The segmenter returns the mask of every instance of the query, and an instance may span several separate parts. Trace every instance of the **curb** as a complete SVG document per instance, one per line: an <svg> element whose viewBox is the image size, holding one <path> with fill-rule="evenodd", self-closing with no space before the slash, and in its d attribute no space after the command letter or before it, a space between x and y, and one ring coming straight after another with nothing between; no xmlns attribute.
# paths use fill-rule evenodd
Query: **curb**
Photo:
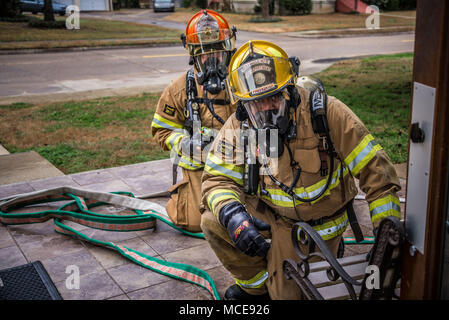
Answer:
<svg viewBox="0 0 449 320"><path fill-rule="evenodd" d="M161 47L165 47L180 46L180 43L146 43L148 44L124 45L99 46L89 47L80 47L58 48L50 48L28 49L20 49L0 50L0 55L28 54L45 53L50 53L73 52L78 52L98 50L128 49L142 48Z"/></svg>
<svg viewBox="0 0 449 320"><path fill-rule="evenodd" d="M350 38L372 36L387 36L407 34L414 34L416 31L405 30L407 31L394 31L378 32L356 33L352 33L354 34L349 33L345 34L344 32L354 30L356 29L342 29L340 34L325 34L331 30L322 31L315 30L299 32L295 32L285 33L286 36L294 38L322 39L327 38ZM365 30L364 28L360 30Z"/></svg>

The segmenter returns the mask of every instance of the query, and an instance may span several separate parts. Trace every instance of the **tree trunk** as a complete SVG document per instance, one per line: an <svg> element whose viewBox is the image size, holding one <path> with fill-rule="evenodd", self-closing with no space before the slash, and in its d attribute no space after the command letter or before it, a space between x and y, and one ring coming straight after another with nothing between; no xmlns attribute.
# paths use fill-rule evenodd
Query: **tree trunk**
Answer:
<svg viewBox="0 0 449 320"><path fill-rule="evenodd" d="M53 9L52 4L52 0L44 0L44 21L55 21Z"/></svg>
<svg viewBox="0 0 449 320"><path fill-rule="evenodd" d="M222 10L226 12L230 12L231 10L231 0L223 0L223 6Z"/></svg>
<svg viewBox="0 0 449 320"><path fill-rule="evenodd" d="M261 11L262 15L262 18L269 18L269 4L270 0L262 0L262 13Z"/></svg>

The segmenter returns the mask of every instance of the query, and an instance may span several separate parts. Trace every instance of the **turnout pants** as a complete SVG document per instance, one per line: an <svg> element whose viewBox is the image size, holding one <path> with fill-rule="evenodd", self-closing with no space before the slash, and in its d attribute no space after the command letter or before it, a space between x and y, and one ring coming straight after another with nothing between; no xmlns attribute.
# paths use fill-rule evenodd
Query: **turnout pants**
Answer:
<svg viewBox="0 0 449 320"><path fill-rule="evenodd" d="M181 182L172 186L169 190L171 195L166 207L167 213L173 222L178 226L190 232L201 232L200 221L201 223L201 215L199 211L199 208L201 200L201 178L204 170L198 170L194 171L190 170L182 169L183 178Z"/></svg>
<svg viewBox="0 0 449 320"><path fill-rule="evenodd" d="M271 225L271 229L269 233L261 232L267 238L271 238L271 247L266 257L251 257L246 255L234 247L226 229L222 227L211 211L207 210L203 213L201 221L201 227L206 238L217 256L227 270L232 274L236 281L247 293L257 295L263 294L268 291L271 299L296 300L301 299L301 294L299 289L294 280L286 280L283 271L282 265L284 260L288 258L298 261L299 258L294 251L291 239L291 225L280 217L276 218L270 211L265 209L261 212L256 210L258 201L257 197L251 197L247 196L244 203L249 213L256 218L257 218ZM326 241L326 243L335 256L336 256L341 236ZM305 248L301 246L302 252L307 253Z"/></svg>

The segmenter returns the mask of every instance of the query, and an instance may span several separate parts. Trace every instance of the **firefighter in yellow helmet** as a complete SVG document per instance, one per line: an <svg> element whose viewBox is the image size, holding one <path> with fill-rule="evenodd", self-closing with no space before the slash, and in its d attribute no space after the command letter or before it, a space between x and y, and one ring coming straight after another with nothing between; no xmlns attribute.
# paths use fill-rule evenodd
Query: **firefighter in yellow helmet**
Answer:
<svg viewBox="0 0 449 320"><path fill-rule="evenodd" d="M152 124L152 134L164 150L171 150L171 157L174 165L173 186L169 189L170 199L166 207L168 214L175 224L191 232L201 232L199 207L201 196L201 178L203 171L205 156L212 140L225 121L235 110L230 104L224 89L224 80L230 59L235 50L235 27L231 28L223 16L211 10L202 10L192 16L187 25L186 32L181 37L184 46L190 56L190 62L194 67L172 82L164 91L158 103ZM182 179L181 183L176 183L178 166L182 168Z"/></svg>
<svg viewBox="0 0 449 320"><path fill-rule="evenodd" d="M250 41L238 49L231 59L227 80L227 87L233 103L237 103L237 112L229 118L214 141L207 158L202 182L202 230L215 253L237 282L226 290L225 299L301 299L299 290L294 280L285 280L282 263L287 258L298 260L291 239L292 225L299 221L307 221L317 232L336 256L344 231L354 214L352 202L358 192L353 177L359 179L360 187L366 194L374 229L387 216L400 217L400 205L396 192L400 190L399 181L394 168L386 153L369 132L359 118L343 103L334 97L327 96L321 81L311 78L298 79L299 59L288 56L279 46L266 41ZM350 226L356 231L357 224Z"/></svg>

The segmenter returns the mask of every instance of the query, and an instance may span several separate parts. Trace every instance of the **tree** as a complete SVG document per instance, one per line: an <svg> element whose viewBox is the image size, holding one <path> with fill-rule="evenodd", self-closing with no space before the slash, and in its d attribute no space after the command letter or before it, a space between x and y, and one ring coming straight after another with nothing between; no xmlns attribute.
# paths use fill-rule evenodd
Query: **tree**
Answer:
<svg viewBox="0 0 449 320"><path fill-rule="evenodd" d="M226 12L230 12L231 10L231 0L223 0L223 6L222 10Z"/></svg>
<svg viewBox="0 0 449 320"><path fill-rule="evenodd" d="M44 21L49 21L47 22L54 21L55 21L53 9L52 4L52 0L44 0Z"/></svg>
<svg viewBox="0 0 449 320"><path fill-rule="evenodd" d="M270 14L269 9L270 0L262 0L262 4L261 8L262 18L269 18Z"/></svg>

